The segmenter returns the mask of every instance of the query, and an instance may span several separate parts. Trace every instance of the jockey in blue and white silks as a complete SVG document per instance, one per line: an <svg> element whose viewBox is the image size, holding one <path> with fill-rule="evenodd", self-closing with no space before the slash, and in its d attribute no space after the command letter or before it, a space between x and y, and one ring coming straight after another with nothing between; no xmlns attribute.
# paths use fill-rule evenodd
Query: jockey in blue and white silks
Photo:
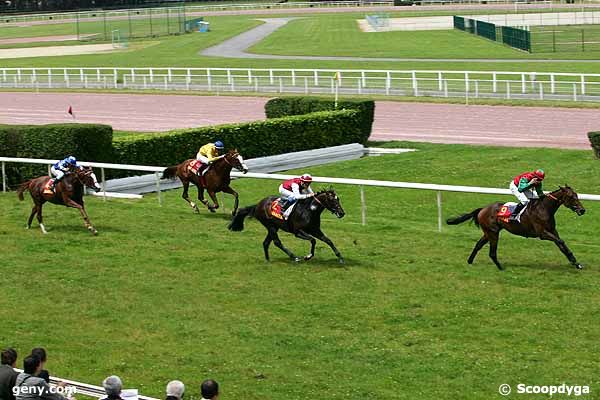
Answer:
<svg viewBox="0 0 600 400"><path fill-rule="evenodd" d="M71 171L77 168L82 168L77 163L76 157L70 156L54 164L51 168L51 173L56 177L52 185L52 189L54 189L59 181L63 178L66 173Z"/></svg>

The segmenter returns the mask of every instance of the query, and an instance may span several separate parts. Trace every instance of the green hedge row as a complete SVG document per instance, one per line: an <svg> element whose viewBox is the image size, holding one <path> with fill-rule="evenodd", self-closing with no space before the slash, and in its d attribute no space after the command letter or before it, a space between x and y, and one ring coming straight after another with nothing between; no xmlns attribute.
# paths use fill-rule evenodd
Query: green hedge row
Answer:
<svg viewBox="0 0 600 400"><path fill-rule="evenodd" d="M61 159L68 155L75 155L78 159L102 162L109 162L113 159L112 144L113 131L111 126L96 124L51 124L49 125L0 125L0 155L8 157ZM10 185L47 173L47 166L39 165L9 163L7 166Z"/></svg>
<svg viewBox="0 0 600 400"><path fill-rule="evenodd" d="M591 145L597 158L600 158L600 132L589 132L588 135Z"/></svg>
<svg viewBox="0 0 600 400"><path fill-rule="evenodd" d="M113 140L114 154L114 162L126 164L157 165L173 165L195 156L200 146L217 139L223 140L227 148L237 148L245 158L251 158L357 142L363 143L366 139L360 128L361 112L354 110L343 110L312 113L308 115L284 117L242 124L213 126L176 130L161 134L127 136Z"/></svg>
<svg viewBox="0 0 600 400"><path fill-rule="evenodd" d="M276 118L294 115L301 115L319 111L330 111L336 109L334 100L327 99L316 97L292 96L272 99L267 102L265 106L265 113L268 118ZM374 118L375 102L371 100L366 100L357 99L353 100L348 100L338 101L337 109L351 109L358 110L361 114L360 126L364 137L358 143L365 144L371 133Z"/></svg>

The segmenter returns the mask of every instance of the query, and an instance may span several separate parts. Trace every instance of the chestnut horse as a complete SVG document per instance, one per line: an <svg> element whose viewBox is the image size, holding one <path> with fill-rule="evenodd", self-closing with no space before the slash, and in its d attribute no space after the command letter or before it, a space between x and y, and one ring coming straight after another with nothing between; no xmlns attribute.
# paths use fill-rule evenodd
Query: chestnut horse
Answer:
<svg viewBox="0 0 600 400"><path fill-rule="evenodd" d="M343 257L330 239L321 231L320 224L321 213L326 209L341 219L345 214L337 195L333 189L318 191L313 197L298 200L288 219L284 221L273 217L270 212L272 203L277 197L268 197L262 200L258 204L241 209L234 217L228 228L233 231L242 231L244 227L244 220L247 216L254 217L261 222L268 232L263 244L265 258L269 262L269 247L272 242L297 263L301 258L296 256L282 244L276 232L280 229L293 234L300 239L311 241L311 247L310 252L303 260L309 260L313 257L316 244L315 238L327 243L337 256L340 263L344 263Z"/></svg>
<svg viewBox="0 0 600 400"><path fill-rule="evenodd" d="M513 234L525 237L536 237L542 240L548 240L554 242L574 267L582 269L582 265L578 263L575 257L556 231L554 215L562 204L580 216L584 214L585 210L578 198L578 194L569 187L565 186L558 189L537 200L531 200L521 217L521 222L514 220L505 221L498 219L497 215L504 203L497 202L482 208L478 208L469 213L447 220L447 224L456 225L471 219L482 229L483 235L477 243L468 259L468 263L472 264L477 253L485 244L490 243L489 256L500 270L504 269L497 259L497 248L500 230L505 229Z"/></svg>
<svg viewBox="0 0 600 400"><path fill-rule="evenodd" d="M84 185L93 189L97 192L101 189L91 167L74 170L74 172L68 173L56 184L54 193L45 193L45 187L51 178L48 176L43 176L27 181L20 185L17 191L19 200L24 201L23 192L29 191L34 203L31 214L28 220L27 229L30 229L33 218L36 215L40 227L43 233L48 234L43 224L42 213L42 207L45 202L76 208L79 210L84 221L85 226L92 234L96 235L97 231L93 226L90 221L84 206L83 196L84 192Z"/></svg>
<svg viewBox="0 0 600 400"><path fill-rule="evenodd" d="M181 181L183 185L183 189L182 198L187 201L195 212L199 213L198 205L191 201L188 195L189 184L192 183L198 187L198 200L206 206L210 212L215 212L219 207L218 201L215 194L219 192L225 192L233 195L235 199L233 215L237 212L238 204L238 193L229 186L231 181L230 174L233 167L244 173L248 173L248 169L237 149L231 149L219 159L213 162L209 167L202 180L200 176L188 169L188 165L196 159L189 159L177 165L166 168L163 172L162 179L175 179L177 176ZM204 189L206 189L214 204L210 205L204 198Z"/></svg>

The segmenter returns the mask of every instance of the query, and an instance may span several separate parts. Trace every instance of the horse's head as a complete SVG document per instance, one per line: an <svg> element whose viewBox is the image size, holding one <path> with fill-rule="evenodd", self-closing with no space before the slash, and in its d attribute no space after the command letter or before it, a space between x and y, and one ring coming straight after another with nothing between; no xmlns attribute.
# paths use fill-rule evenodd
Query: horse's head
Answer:
<svg viewBox="0 0 600 400"><path fill-rule="evenodd" d="M248 172L248 168L244 162L244 161L237 149L230 149L225 155L225 159L231 166L244 173L244 174Z"/></svg>
<svg viewBox="0 0 600 400"><path fill-rule="evenodd" d="M333 189L325 189L327 190L322 190L316 193L314 197L315 200L328 210L334 214L339 218L344 217L345 213L342 207L339 199L336 193Z"/></svg>
<svg viewBox="0 0 600 400"><path fill-rule="evenodd" d="M584 214L586 210L582 205L578 198L577 193L573 189L568 186L563 187L559 186L559 190L553 193L562 203L566 207L570 209L580 216Z"/></svg>
<svg viewBox="0 0 600 400"><path fill-rule="evenodd" d="M91 167L84 167L75 171L75 172L78 179L82 184L93 189L97 192L101 190L101 188L93 171Z"/></svg>

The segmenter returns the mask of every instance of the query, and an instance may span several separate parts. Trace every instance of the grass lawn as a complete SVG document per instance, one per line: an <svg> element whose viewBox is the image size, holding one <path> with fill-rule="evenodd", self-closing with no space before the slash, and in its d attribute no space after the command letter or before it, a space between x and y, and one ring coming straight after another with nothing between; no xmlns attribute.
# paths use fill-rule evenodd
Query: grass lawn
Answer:
<svg viewBox="0 0 600 400"><path fill-rule="evenodd" d="M363 69L480 70L596 73L599 69L596 62L556 62L528 63L526 59L543 57L556 58L598 58L599 53L583 52L528 55L498 44L462 32L442 31L371 33L359 33L355 19L364 18L364 14L350 13L330 15L307 15L276 32L253 48L253 51L281 54L337 55L376 57L442 58L463 57L467 59L479 57L521 59L517 62L474 62L421 61L401 62L377 61L344 61L233 59L198 56L201 50L259 25L258 16L212 16L206 18L211 24L211 33L160 37L160 45L123 54L102 54L14 59L6 59L2 61L3 66L10 67L114 66L131 67L159 66L202 67L283 68L328 68ZM56 25L46 25L46 29L54 29ZM402 14L414 16L414 12Z"/></svg>
<svg viewBox="0 0 600 400"><path fill-rule="evenodd" d="M599 244L596 235L600 203L583 201L588 211L582 218L563 208L557 213L557 226L564 240L587 269L577 273L553 244L502 234L498 256L508 270L499 273L488 258L485 247L471 268L465 262L480 233L468 224L436 230L435 192L366 188L367 226L360 226L360 199L357 187L336 186L347 215L341 220L324 213L323 228L347 259L347 268L340 267L328 247L319 243L315 260L293 266L278 249L271 249L272 263L264 263L261 244L266 231L254 220L247 221L245 232L228 232L226 213L194 215L176 190L166 193L162 209L152 194L139 201L87 199L87 209L100 234L94 238L84 229L76 211L49 205L44 209L49 235L24 228L31 201L18 202L14 193L0 194L0 242L2 246L2 295L0 344L16 347L21 355L41 344L48 349L51 374L96 384L110 374L120 375L127 387L137 387L144 394L162 398L167 381L178 378L187 384L189 397L198 398L198 384L209 376L219 381L226 399L304 399L318 396L327 399L357 398L382 399L496 399L500 383L591 385L592 394L599 386L596 346L600 323L597 306L600 302ZM510 177L532 166L546 168L548 190L566 182L580 192L600 193L600 164L589 151L513 149L471 146L394 143L386 145L419 148L418 152L350 161L307 169L315 175L502 187ZM444 217L450 217L496 200L510 200L508 196L443 193ZM246 179L233 182L244 206L276 191L277 182ZM300 255L308 251L309 244L282 233L283 242Z"/></svg>

